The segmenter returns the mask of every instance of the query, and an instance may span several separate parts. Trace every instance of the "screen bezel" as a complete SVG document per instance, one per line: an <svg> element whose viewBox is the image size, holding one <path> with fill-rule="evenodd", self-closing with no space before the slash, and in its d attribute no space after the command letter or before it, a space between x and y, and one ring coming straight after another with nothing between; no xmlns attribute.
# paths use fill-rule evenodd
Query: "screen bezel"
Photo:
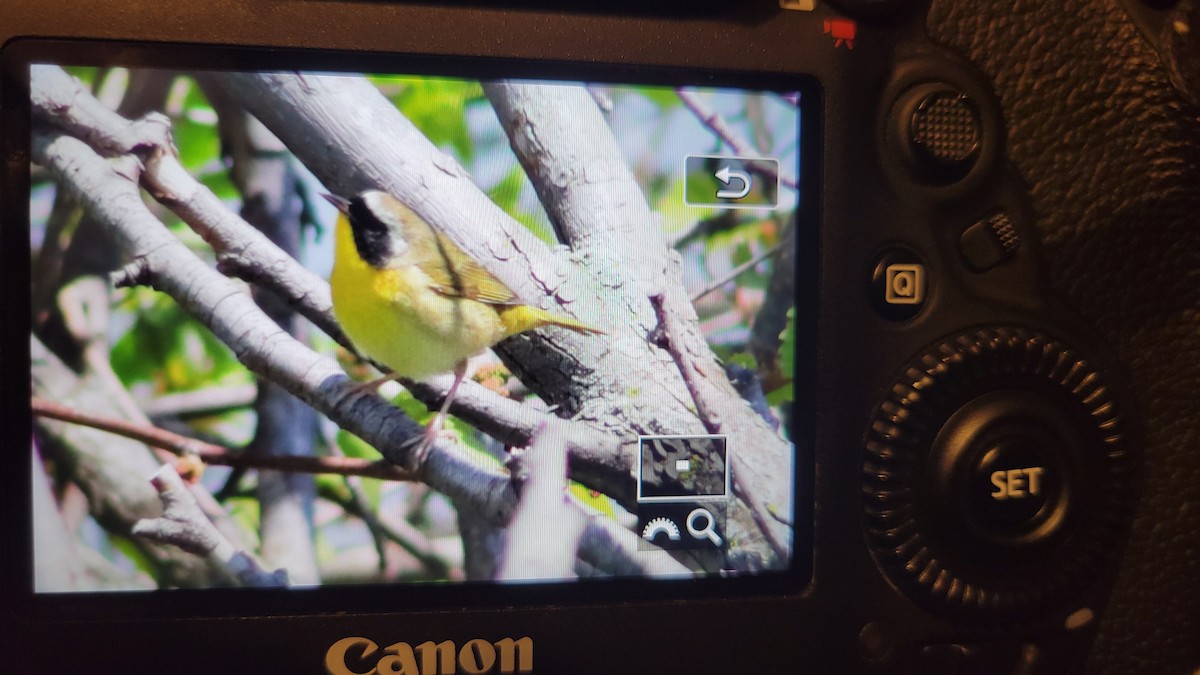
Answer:
<svg viewBox="0 0 1200 675"><path fill-rule="evenodd" d="M188 70L303 70L400 73L489 79L498 77L658 85L720 86L800 92L800 200L795 217L808 228L796 227L796 325L797 343L793 435L796 445L793 554L789 569L759 576L673 579L580 579L562 582L514 583L480 582L321 587L309 589L191 589L139 592L33 593L32 580L32 520L29 478L31 456L22 450L13 478L21 488L6 490L2 498L18 538L20 554L3 557L2 568L10 604L22 613L51 618L109 618L114 606L140 612L142 616L263 616L335 611L388 612L463 608L476 609L629 602L795 596L803 593L812 579L815 436L815 394L822 90L815 78L805 75L535 60L193 45L32 39L9 42L2 54L5 169L0 217L0 241L8 259L3 271L9 289L25 288L29 284L28 221L30 115L27 66L39 62L103 66L147 66ZM4 301L17 321L5 332L4 397L14 438L30 438L28 378L29 293L13 291Z"/></svg>

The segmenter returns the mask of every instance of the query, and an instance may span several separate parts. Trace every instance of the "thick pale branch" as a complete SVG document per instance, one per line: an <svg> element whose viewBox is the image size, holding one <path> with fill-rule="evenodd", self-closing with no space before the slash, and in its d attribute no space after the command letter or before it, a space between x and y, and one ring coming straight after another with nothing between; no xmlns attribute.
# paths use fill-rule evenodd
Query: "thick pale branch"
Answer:
<svg viewBox="0 0 1200 675"><path fill-rule="evenodd" d="M664 434L720 433L729 435L735 445L732 464L735 493L751 513L747 531L761 530L763 542L744 542L767 559L787 560L790 554L790 528L779 520L791 520L791 447L750 408L731 385L700 330L698 319L683 287L678 255L668 249L632 173L599 167L620 157L618 144L584 90L500 83L484 87L510 136L510 143L536 184L546 180L554 185L538 187L547 211L563 232L579 239L569 241L573 246L590 241L588 231L606 233L593 255L624 271L632 268L634 282L613 290L644 329L639 357L620 351L612 361L599 361L602 366L628 369L631 363L666 363L666 367L643 370L671 394L658 394L644 408L629 400L626 424L644 428L652 415L658 423L668 420ZM651 348L645 337L664 331L668 349ZM596 191L607 191L618 198L599 196Z"/></svg>
<svg viewBox="0 0 1200 675"><path fill-rule="evenodd" d="M102 155L110 157L128 154L140 147L147 137L159 139L156 143L169 137L169 125L162 116L153 116L131 125L119 114L98 101L76 80L58 66L34 65L30 67L31 81L35 83L30 92L32 108L38 110L42 119L84 141Z"/></svg>
<svg viewBox="0 0 1200 675"><path fill-rule="evenodd" d="M599 301L586 278L489 199L455 160L438 149L365 78L261 73L227 74L213 80L230 89L328 188L346 197L367 189L380 189L390 192L447 235L507 285L524 302L568 313L590 324L598 318L591 306Z"/></svg>
<svg viewBox="0 0 1200 675"><path fill-rule="evenodd" d="M565 436L561 428L551 425L539 430L523 458L528 472L519 503L507 533L507 545L497 576L503 580L572 579L577 550L587 524L586 518L570 501L567 491Z"/></svg>
<svg viewBox="0 0 1200 675"><path fill-rule="evenodd" d="M170 544L203 558L225 570L238 586L277 587L289 585L286 570L267 571L250 555L235 548L207 518L179 476L172 468L164 466L151 477L151 483L158 490L164 509L162 517L139 521L131 530L134 535L161 543Z"/></svg>
<svg viewBox="0 0 1200 675"><path fill-rule="evenodd" d="M598 258L593 268L610 265L621 273L625 293L645 298L650 293L664 239L634 177L599 108L584 87L548 87L496 81L484 87L508 135L511 146L533 184L561 239L580 255Z"/></svg>

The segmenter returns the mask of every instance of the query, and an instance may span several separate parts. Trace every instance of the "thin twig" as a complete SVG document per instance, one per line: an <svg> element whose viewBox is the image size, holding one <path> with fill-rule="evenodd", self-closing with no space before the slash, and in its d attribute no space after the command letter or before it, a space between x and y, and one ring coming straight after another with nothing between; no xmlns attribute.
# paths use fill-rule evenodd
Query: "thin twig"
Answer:
<svg viewBox="0 0 1200 675"><path fill-rule="evenodd" d="M745 272L767 259L779 253L783 248L785 242L781 242L748 261L737 266L724 276L714 281L693 295L689 300L694 303L714 291L726 284L732 281Z"/></svg>
<svg viewBox="0 0 1200 675"><path fill-rule="evenodd" d="M350 475L398 481L409 481L413 479L412 474L390 463L342 457L268 456L251 457L224 447L190 438L155 427L137 424L114 418L75 410L48 400L34 397L31 402L32 413L36 415L91 427L133 439L168 451L178 456L194 456L209 464L225 466L284 471L296 473Z"/></svg>
<svg viewBox="0 0 1200 675"><path fill-rule="evenodd" d="M358 488L348 483L348 494L344 496L336 495L322 495L341 506L347 513L362 519L367 526L376 542L376 549L381 557L381 567L385 563L382 545L383 540L392 541L417 559L428 571L433 578L444 578L448 574L450 565L437 552L426 535L402 519L392 523L385 521L376 514L372 512Z"/></svg>
<svg viewBox="0 0 1200 675"><path fill-rule="evenodd" d="M145 402L141 407L148 417L185 417L209 415L252 406L257 394L257 387L251 383L246 385L219 386L193 391L174 393L157 397Z"/></svg>
<svg viewBox="0 0 1200 675"><path fill-rule="evenodd" d="M693 112L700 121L720 137L736 155L744 157L763 157L762 153L749 142L736 133L725 121L722 116L707 106L695 93L679 88L677 94L686 107ZM795 178L775 168L768 162L751 162L747 164L754 170L769 178L777 180L783 186L794 189L799 185Z"/></svg>

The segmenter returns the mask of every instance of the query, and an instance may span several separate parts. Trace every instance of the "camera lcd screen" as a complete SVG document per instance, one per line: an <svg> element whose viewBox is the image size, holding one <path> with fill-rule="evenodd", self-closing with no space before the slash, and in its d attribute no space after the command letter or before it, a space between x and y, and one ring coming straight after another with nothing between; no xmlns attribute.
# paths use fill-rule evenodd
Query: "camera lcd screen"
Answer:
<svg viewBox="0 0 1200 675"><path fill-rule="evenodd" d="M692 579L733 586L741 579L796 579L807 570L811 459L804 347L815 319L797 268L815 242L810 169L812 90L806 83L682 73L421 60L300 58L114 49L38 51L22 65L29 96L28 218L30 279L32 588L37 595L225 587L382 587Z"/></svg>

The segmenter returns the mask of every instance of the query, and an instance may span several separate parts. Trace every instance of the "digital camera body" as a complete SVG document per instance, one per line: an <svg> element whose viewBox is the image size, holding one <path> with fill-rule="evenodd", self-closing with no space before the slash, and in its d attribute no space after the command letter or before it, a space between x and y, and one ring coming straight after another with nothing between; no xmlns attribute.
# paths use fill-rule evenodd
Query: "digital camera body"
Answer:
<svg viewBox="0 0 1200 675"><path fill-rule="evenodd" d="M81 9L64 2L3 9L5 118L28 126L7 126L1 233L5 247L8 316L27 317L30 127L29 64L78 61L235 70L417 68L454 74L756 88L799 93L795 274L794 460L788 561L767 573L595 584L493 585L406 591L221 589L124 595L35 593L29 489L8 490L6 538L22 543L3 562L5 652L21 672L100 671L407 673L432 672L424 657L440 648L442 672L608 673L895 672L930 673L1186 672L1199 666L1200 538L1194 520L1200 471L1194 448L1200 424L1200 12L1191 3L844 0L834 3L579 4L224 3L146 8L124 1ZM26 324L4 332L4 394L19 452L29 434ZM27 481L30 466L16 463L5 482Z"/></svg>

